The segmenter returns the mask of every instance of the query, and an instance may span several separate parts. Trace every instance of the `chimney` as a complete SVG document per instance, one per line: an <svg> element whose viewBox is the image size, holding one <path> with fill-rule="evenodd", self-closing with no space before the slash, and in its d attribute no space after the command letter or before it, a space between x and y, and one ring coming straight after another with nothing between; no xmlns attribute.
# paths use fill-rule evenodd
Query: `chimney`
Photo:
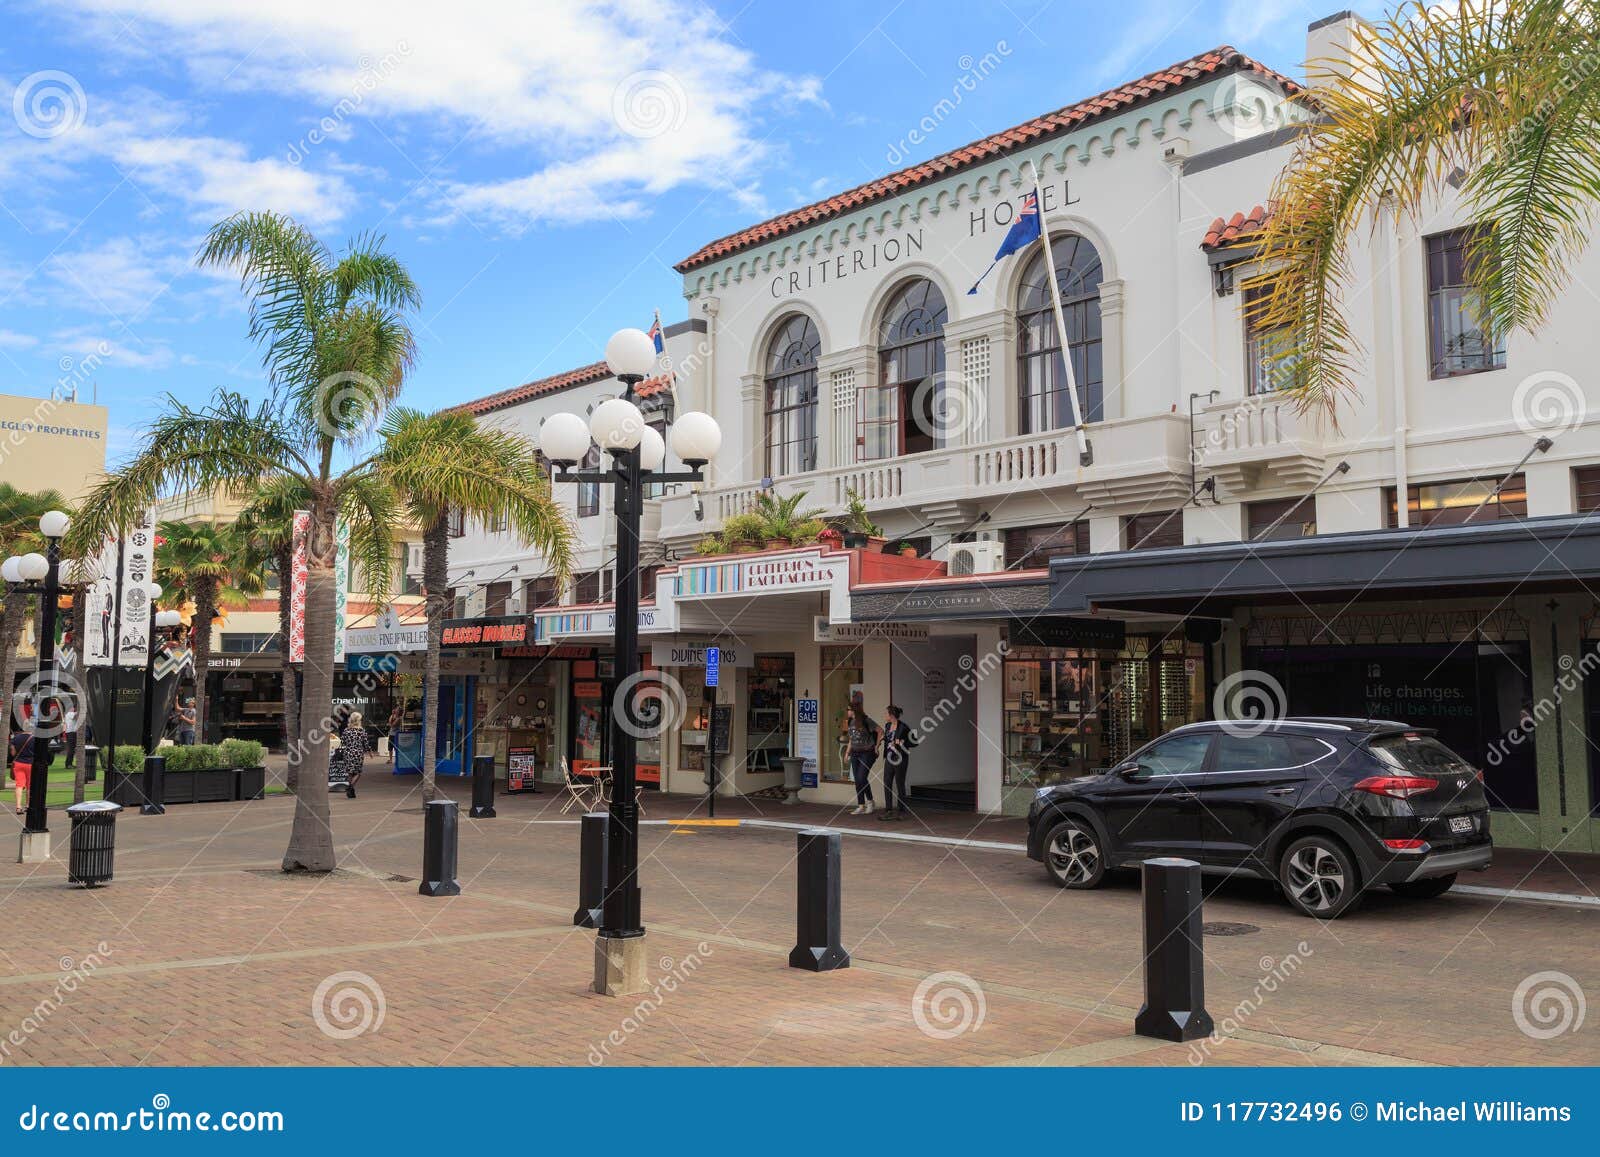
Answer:
<svg viewBox="0 0 1600 1157"><path fill-rule="evenodd" d="M1314 88L1348 78L1354 74L1369 54L1363 42L1363 34L1371 29L1371 25L1352 11L1346 10L1312 22L1307 31L1305 68L1307 86Z"/></svg>

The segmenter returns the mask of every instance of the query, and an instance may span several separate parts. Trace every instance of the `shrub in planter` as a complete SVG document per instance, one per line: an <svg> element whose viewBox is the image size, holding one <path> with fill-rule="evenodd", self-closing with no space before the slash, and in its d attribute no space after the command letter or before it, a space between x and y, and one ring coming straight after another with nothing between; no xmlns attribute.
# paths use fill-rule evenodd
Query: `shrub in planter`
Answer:
<svg viewBox="0 0 1600 1157"><path fill-rule="evenodd" d="M236 769L261 767L265 751L264 745L260 742L230 738L224 740L218 745L222 760L222 766Z"/></svg>

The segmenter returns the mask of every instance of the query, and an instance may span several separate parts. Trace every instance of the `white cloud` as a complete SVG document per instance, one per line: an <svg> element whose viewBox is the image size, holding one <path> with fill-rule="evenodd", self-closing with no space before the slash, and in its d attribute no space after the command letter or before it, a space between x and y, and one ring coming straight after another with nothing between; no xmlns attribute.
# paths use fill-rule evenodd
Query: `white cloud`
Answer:
<svg viewBox="0 0 1600 1157"><path fill-rule="evenodd" d="M52 335L53 345L65 355L88 363L92 357L96 377L122 370L157 370L169 368L175 360L172 349L163 343L141 341L130 336L128 340L119 340L89 329L73 328L58 331Z"/></svg>
<svg viewBox="0 0 1600 1157"><path fill-rule="evenodd" d="M687 184L726 190L747 199L768 151L759 123L785 106L820 101L820 82L766 71L728 33L715 12L693 0L604 0L580 4L415 0L287 0L246 8L231 0L76 0L109 42L132 43L118 32L129 20L141 44L159 44L187 65L202 89L275 93L309 103L283 154L316 160L320 141L346 138L353 119L378 115L403 127L384 129L411 157L393 169L407 181L486 148L511 159L511 172L502 178L473 183L440 168L429 188L437 213L490 216L508 226L640 215L648 197ZM312 175L304 165L255 160L206 137L158 146L146 136L137 170L155 174L169 189L197 170L206 177L196 195L212 205L249 195L314 203L327 214L346 209L348 191L337 177ZM425 144L414 145L406 121L422 121Z"/></svg>
<svg viewBox="0 0 1600 1157"><path fill-rule="evenodd" d="M121 236L97 246L59 252L48 258L41 270L47 282L42 291L56 305L73 304L88 311L111 315L129 324L146 315L167 292L174 281L192 269L187 257L166 243L141 237Z"/></svg>
<svg viewBox="0 0 1600 1157"><path fill-rule="evenodd" d="M0 349L15 350L30 349L38 344L38 340L35 336L6 329L0 329Z"/></svg>

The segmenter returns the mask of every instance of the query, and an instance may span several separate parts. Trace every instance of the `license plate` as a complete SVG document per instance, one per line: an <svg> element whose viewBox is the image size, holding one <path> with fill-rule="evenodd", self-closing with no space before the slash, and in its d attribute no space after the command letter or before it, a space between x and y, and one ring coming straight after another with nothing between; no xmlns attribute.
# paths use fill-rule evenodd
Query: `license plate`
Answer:
<svg viewBox="0 0 1600 1157"><path fill-rule="evenodd" d="M1449 829L1452 834L1472 833L1475 827L1475 819L1470 816L1455 816L1449 818Z"/></svg>

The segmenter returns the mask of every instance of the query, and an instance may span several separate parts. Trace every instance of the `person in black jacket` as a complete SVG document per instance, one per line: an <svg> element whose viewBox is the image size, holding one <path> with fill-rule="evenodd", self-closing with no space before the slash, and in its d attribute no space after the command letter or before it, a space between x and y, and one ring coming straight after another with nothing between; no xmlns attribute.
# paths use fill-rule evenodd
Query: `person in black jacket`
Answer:
<svg viewBox="0 0 1600 1157"><path fill-rule="evenodd" d="M890 704L886 708L882 740L884 767L885 804L879 820L905 819L909 814L907 792L907 776L910 750L918 743L915 734L903 719L903 711L898 705Z"/></svg>

